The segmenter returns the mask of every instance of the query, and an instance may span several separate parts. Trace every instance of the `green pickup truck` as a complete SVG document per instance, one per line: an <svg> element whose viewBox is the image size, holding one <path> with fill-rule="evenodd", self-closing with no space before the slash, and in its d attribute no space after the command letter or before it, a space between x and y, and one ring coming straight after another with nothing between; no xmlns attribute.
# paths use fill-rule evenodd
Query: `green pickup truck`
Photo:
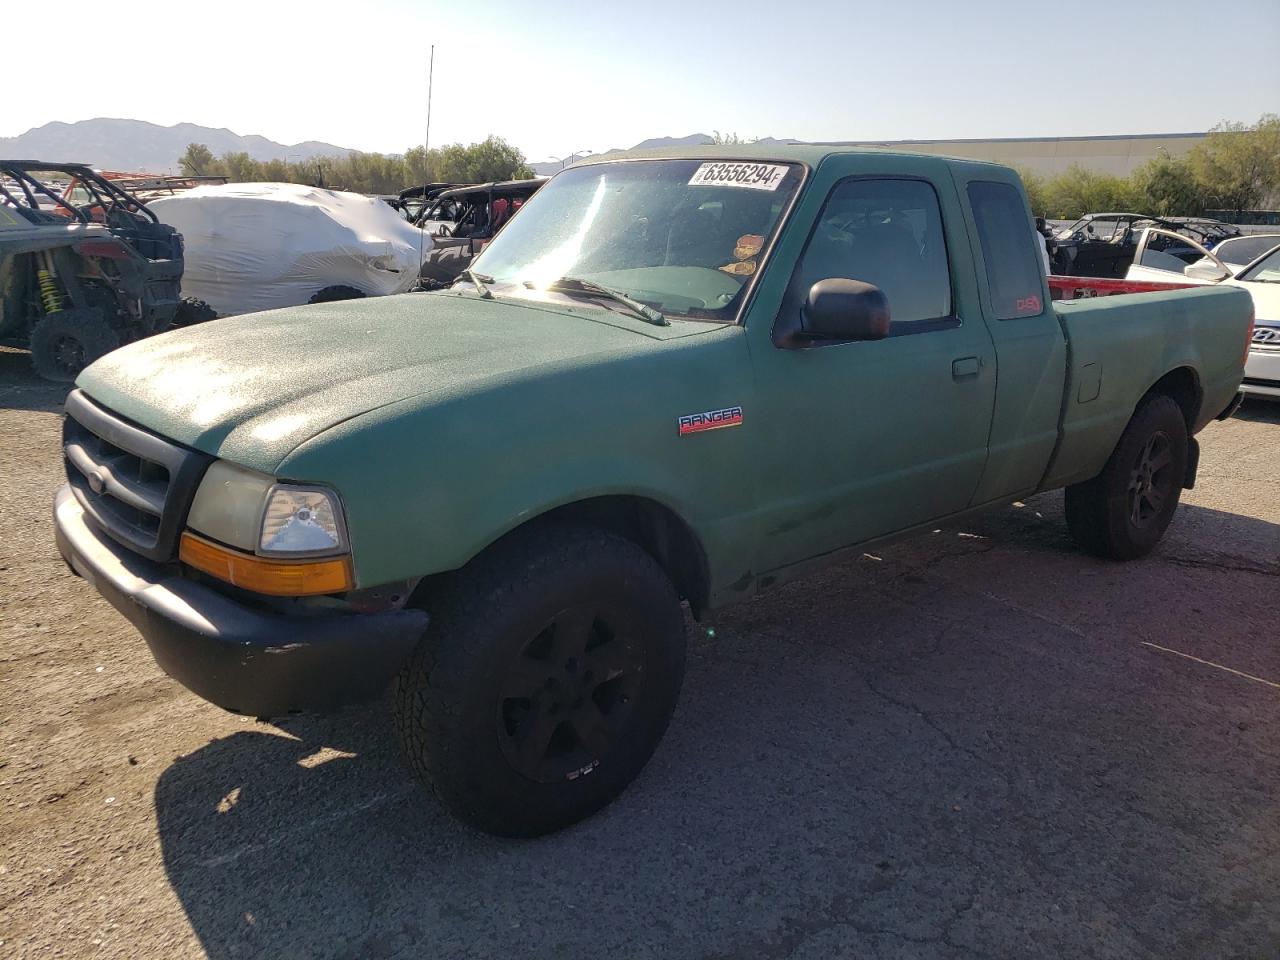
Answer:
<svg viewBox="0 0 1280 960"><path fill-rule="evenodd" d="M1063 486L1069 528L1086 551L1121 560L1141 557L1158 543L1196 469L1196 432L1234 408L1252 323L1247 292L1215 288L1053 303L1018 176L998 165L896 153L787 146L626 155L568 168L537 193L449 290L258 313L161 335L111 353L84 371L67 400L64 441L68 483L55 498L56 538L62 555L140 630L164 671L224 709L264 717L376 698L394 682L396 726L410 765L454 813L495 834L535 836L573 823L608 803L638 774L666 730L681 687L686 641L682 602L698 618L845 552Z"/></svg>

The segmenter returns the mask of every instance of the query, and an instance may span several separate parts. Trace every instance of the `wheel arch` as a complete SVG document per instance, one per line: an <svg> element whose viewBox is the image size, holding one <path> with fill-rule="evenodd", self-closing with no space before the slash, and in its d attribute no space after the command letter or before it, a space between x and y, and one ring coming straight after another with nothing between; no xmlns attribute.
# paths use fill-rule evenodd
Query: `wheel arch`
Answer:
<svg viewBox="0 0 1280 960"><path fill-rule="evenodd" d="M1195 369L1187 365L1181 365L1170 370L1162 376L1145 392L1143 396L1158 394L1170 397L1179 406L1187 425L1188 435L1193 434L1201 412L1204 395L1199 376Z"/></svg>
<svg viewBox="0 0 1280 960"><path fill-rule="evenodd" d="M687 600L696 619L708 608L710 593L710 566L705 549L700 538L689 523L671 507L649 496L616 493L588 497L553 506L526 518L478 551L479 556L510 537L534 527L561 524L582 524L598 527L635 543L647 552L665 572L681 598ZM415 591L415 598L429 593L439 578L449 577L453 571L425 577Z"/></svg>

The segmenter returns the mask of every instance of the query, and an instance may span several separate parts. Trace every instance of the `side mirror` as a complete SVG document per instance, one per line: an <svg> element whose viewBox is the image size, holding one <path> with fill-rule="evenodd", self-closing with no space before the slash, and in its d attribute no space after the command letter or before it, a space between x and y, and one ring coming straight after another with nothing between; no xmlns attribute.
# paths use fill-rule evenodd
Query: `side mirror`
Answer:
<svg viewBox="0 0 1280 960"><path fill-rule="evenodd" d="M1231 275L1229 271L1213 263L1195 262L1183 268L1183 274L1189 278L1217 282L1225 279Z"/></svg>
<svg viewBox="0 0 1280 960"><path fill-rule="evenodd" d="M875 285L852 279L833 278L819 281L811 287L801 312L799 336L810 339L861 340L879 340L888 336L890 329L889 305L885 294Z"/></svg>

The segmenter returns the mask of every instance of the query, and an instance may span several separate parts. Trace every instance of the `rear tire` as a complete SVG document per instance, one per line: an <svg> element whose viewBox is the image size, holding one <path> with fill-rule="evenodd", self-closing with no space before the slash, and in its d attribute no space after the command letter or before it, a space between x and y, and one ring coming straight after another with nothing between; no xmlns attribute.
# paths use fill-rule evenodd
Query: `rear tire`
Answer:
<svg viewBox="0 0 1280 960"><path fill-rule="evenodd" d="M35 326L30 336L29 347L35 369L42 378L57 382L71 382L87 366L100 357L122 345L121 336L103 317L98 309L89 308L58 311L45 316Z"/></svg>
<svg viewBox="0 0 1280 960"><path fill-rule="evenodd" d="M1176 510L1186 473L1188 454L1188 429L1181 410L1173 398L1155 393L1142 399L1102 472L1093 479L1067 488L1065 498L1066 519L1072 536L1086 551L1104 558L1124 560L1136 559L1150 552L1161 539Z"/></svg>
<svg viewBox="0 0 1280 960"><path fill-rule="evenodd" d="M308 303L313 304L342 301L347 300L365 298L366 294L359 289L346 285L333 285L322 288L309 298Z"/></svg>
<svg viewBox="0 0 1280 960"><path fill-rule="evenodd" d="M591 527L543 525L511 535L444 582L430 608L433 622L396 684L396 726L409 766L455 816L499 836L530 837L556 831L589 816L612 801L639 774L665 732L678 697L685 664L684 619L676 591L656 561L635 543Z"/></svg>

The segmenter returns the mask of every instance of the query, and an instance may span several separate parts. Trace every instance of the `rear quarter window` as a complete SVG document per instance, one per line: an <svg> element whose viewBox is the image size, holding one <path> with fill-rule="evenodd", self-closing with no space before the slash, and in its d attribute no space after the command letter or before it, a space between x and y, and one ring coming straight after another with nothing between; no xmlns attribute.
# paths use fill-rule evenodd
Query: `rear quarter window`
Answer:
<svg viewBox="0 0 1280 960"><path fill-rule="evenodd" d="M1034 227L1028 217L1020 194L1012 185L995 182L973 182L966 188L978 231L993 312L996 320L1008 320L1041 314L1043 310L1042 291L1042 273Z"/></svg>

